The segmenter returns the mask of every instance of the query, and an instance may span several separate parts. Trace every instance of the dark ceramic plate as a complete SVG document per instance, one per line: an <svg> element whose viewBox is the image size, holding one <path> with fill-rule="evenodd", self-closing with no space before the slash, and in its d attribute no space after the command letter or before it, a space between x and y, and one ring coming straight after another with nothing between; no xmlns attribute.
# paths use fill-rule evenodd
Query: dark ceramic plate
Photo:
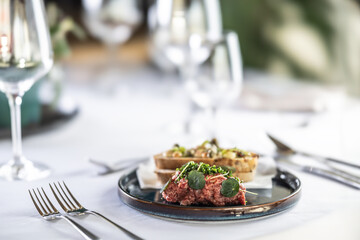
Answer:
<svg viewBox="0 0 360 240"><path fill-rule="evenodd" d="M298 201L300 197L301 187L301 182L297 177L288 172L278 169L276 176L272 179L273 184L272 189L248 189L249 191L258 193L256 195L246 194L247 206L230 206L220 207L198 206L183 206L176 204L169 203L162 199L158 189L141 189L136 175L136 169L122 176L118 183L118 192L121 199L127 205L145 213L156 216L174 220L197 221L207 221L212 222L242 220L252 220L274 215L282 212L294 206Z"/></svg>

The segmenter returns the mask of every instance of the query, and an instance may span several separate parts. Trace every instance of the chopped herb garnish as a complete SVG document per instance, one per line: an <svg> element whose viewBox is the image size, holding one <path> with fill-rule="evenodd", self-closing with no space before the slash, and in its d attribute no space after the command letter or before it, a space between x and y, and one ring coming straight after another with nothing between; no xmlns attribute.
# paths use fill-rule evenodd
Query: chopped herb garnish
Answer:
<svg viewBox="0 0 360 240"><path fill-rule="evenodd" d="M165 185L161 188L160 193L161 195L162 193L163 192L166 190L170 183L171 183L172 179L170 178Z"/></svg>
<svg viewBox="0 0 360 240"><path fill-rule="evenodd" d="M216 165L211 166L208 164L202 163L196 163L192 161L183 165L180 169L175 169L180 172L176 179L175 178L175 182L177 182L183 178L187 178L188 174L193 170L195 170L202 173L202 174L207 175L221 174L228 178L233 177L231 172L220 167L214 166Z"/></svg>
<svg viewBox="0 0 360 240"><path fill-rule="evenodd" d="M226 171L228 171L232 173L236 171L236 168L231 166L221 166L222 169Z"/></svg>

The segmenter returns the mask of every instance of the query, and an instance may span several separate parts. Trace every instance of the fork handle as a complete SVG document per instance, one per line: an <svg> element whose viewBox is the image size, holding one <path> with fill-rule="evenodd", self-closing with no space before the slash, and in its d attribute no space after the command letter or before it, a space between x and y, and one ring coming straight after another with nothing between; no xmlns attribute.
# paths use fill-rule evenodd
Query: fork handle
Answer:
<svg viewBox="0 0 360 240"><path fill-rule="evenodd" d="M85 239L90 240L100 240L100 238L85 228L68 217L66 216L61 215L61 218L65 220L75 228Z"/></svg>
<svg viewBox="0 0 360 240"><path fill-rule="evenodd" d="M139 240L143 240L144 239L132 233L116 223L99 213L94 211L88 210L85 212L102 218L107 221L121 230L126 234L133 239Z"/></svg>

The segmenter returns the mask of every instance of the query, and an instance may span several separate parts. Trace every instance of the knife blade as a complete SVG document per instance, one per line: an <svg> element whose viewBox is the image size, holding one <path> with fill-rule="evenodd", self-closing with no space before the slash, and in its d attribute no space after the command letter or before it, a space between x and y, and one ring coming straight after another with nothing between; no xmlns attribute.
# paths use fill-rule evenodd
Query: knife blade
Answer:
<svg viewBox="0 0 360 240"><path fill-rule="evenodd" d="M327 157L320 156L315 154L306 153L301 151L296 150L290 147L272 135L271 136L268 132L267 135L272 141L276 146L278 151L283 153L290 154L298 154L309 157L325 162L332 162L346 166L351 167L358 169L360 169L360 165L347 162L338 159Z"/></svg>
<svg viewBox="0 0 360 240"><path fill-rule="evenodd" d="M360 189L360 180L358 180L351 178L346 174L343 174L339 172L334 171L316 167L311 166L307 165L301 165L282 157L277 157L273 159L275 159L277 163L278 163L283 166L283 165L288 166L299 169L300 170L304 172L308 173L322 177L341 183L356 189Z"/></svg>

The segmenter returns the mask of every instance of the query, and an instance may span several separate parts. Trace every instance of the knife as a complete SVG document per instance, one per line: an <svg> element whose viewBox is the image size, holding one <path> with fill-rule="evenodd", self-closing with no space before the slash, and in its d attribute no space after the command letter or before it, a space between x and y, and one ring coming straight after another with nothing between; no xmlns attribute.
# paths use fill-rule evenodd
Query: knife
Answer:
<svg viewBox="0 0 360 240"><path fill-rule="evenodd" d="M326 162L332 162L350 167L357 168L355 169L360 169L360 165L347 162L337 159L333 158L320 156L313 154L311 154L295 150L290 147L282 142L278 139L268 133L267 134L267 135L272 141L276 146L278 151L284 154L298 154L309 157L314 158L321 161Z"/></svg>
<svg viewBox="0 0 360 240"><path fill-rule="evenodd" d="M297 168L298 169L302 171L329 179L346 185L352 187L356 189L360 189L360 180L356 180L350 177L346 174L342 174L338 172L333 171L315 167L310 166L306 165L301 165L293 162L285 158L281 157L275 157L277 158L273 158L281 165L286 165Z"/></svg>

